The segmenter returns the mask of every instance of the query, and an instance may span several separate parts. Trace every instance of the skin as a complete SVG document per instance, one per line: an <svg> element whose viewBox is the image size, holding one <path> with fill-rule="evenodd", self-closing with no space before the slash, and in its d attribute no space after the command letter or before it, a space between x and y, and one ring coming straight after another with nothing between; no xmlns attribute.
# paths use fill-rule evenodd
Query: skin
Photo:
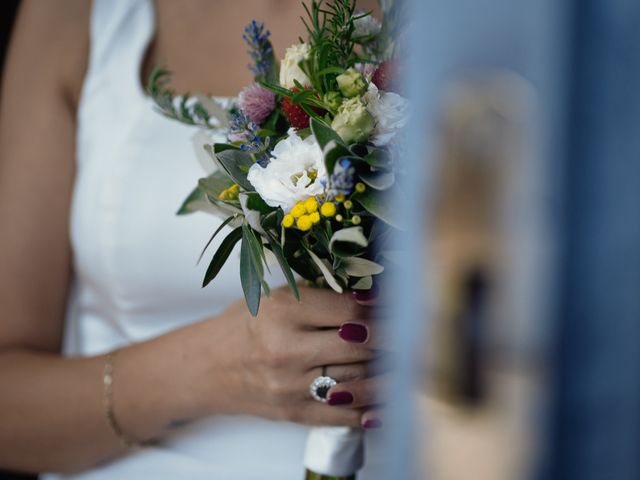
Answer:
<svg viewBox="0 0 640 480"><path fill-rule="evenodd" d="M104 417L102 377L105 356L63 358L60 353L67 296L72 275L69 233L69 208L75 173L75 113L87 65L90 5L86 0L66 0L62 2L22 1L4 73L0 119L0 211L2 266L0 273L0 385L0 467L23 471L76 472L125 453ZM348 296L322 290L302 289L303 303L296 302L287 290L280 289L262 303L259 318L251 318L241 300L219 315L119 351L115 361L114 401L116 418L128 435L141 441L161 437L173 422L210 415L239 413L308 424L357 426L376 413L363 408L373 403L376 379L367 378L368 364L373 357L375 333L364 307ZM299 26L300 3L288 0L242 0L243 9L234 2L191 0L187 2L157 0L158 33L147 54L140 77L145 78L153 65L161 63L174 69L174 87L179 91L201 91L218 95L232 95L251 79L245 69L244 47L238 38L248 12L269 24L278 56L302 31L291 31L290 25ZM329 365L327 373L343 382L333 391L348 390L356 397L354 405L333 407L316 402L308 396L308 386L325 365ZM371 334L364 344L349 343L338 337L337 328L345 322L365 324ZM226 66L222 76L218 65Z"/></svg>

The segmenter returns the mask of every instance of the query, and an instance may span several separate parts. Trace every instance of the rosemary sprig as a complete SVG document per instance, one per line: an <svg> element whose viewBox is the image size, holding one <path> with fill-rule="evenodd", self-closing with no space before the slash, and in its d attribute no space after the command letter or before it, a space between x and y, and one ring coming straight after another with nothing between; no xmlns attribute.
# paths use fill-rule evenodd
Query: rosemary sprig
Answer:
<svg viewBox="0 0 640 480"><path fill-rule="evenodd" d="M211 118L209 111L196 97L192 97L189 93L182 95L177 95L173 89L166 88L171 78L171 72L161 67L155 67L150 75L147 90L148 93L155 103L160 113L167 117L188 125L193 125L208 128L212 126L210 122Z"/></svg>

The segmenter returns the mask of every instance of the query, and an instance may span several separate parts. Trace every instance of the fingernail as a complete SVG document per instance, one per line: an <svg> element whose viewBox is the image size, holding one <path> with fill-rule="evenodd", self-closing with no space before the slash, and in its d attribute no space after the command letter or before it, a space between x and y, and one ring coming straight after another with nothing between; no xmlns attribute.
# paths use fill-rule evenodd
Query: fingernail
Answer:
<svg viewBox="0 0 640 480"><path fill-rule="evenodd" d="M372 289L366 290L356 290L352 291L352 295L355 300L361 302L365 302L370 301L374 299L378 296L378 289L374 287L370 288Z"/></svg>
<svg viewBox="0 0 640 480"><path fill-rule="evenodd" d="M363 422L362 427L366 429L370 429L379 428L382 426L382 422L378 419L368 419Z"/></svg>
<svg viewBox="0 0 640 480"><path fill-rule="evenodd" d="M344 340L348 342L355 343L363 343L367 340L368 336L368 329L364 326L359 324L351 323L345 323L338 329L338 335Z"/></svg>
<svg viewBox="0 0 640 480"><path fill-rule="evenodd" d="M328 400L327 398L327 403L332 406L343 405L348 405L353 403L354 399L353 395L350 392L344 391L340 392L335 392L329 395Z"/></svg>

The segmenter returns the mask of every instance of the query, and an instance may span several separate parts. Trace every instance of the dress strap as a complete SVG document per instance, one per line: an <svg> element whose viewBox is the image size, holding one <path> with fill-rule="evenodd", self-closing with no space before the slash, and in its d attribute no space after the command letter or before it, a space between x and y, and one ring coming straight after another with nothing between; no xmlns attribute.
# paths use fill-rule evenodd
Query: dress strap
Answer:
<svg viewBox="0 0 640 480"><path fill-rule="evenodd" d="M126 105L133 101L138 101L145 96L140 77L141 67L147 48L155 33L155 14L152 0L93 0L90 28L90 56L87 80L94 80L103 87L117 90L117 97Z"/></svg>

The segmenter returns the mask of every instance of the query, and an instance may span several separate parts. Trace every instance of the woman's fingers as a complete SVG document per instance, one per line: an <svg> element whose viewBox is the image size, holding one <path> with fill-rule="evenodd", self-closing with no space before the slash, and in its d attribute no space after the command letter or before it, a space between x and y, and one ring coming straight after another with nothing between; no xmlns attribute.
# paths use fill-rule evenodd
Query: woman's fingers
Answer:
<svg viewBox="0 0 640 480"><path fill-rule="evenodd" d="M364 379L339 383L330 389L327 394L327 401L328 405L336 407L364 407L374 405L378 403L377 399L382 384L386 377L384 376L377 376Z"/></svg>
<svg viewBox="0 0 640 480"><path fill-rule="evenodd" d="M306 338L304 346L300 345L300 347L305 349L306 360L307 364L310 368L321 367L329 365L339 365L357 363L370 361L374 359L375 355L367 345L350 342L346 342L339 337L338 328L305 333Z"/></svg>
<svg viewBox="0 0 640 480"><path fill-rule="evenodd" d="M366 411L362 414L361 420L361 424L363 428L367 429L371 429L378 428L382 427L381 413L382 413L380 409L373 408Z"/></svg>
<svg viewBox="0 0 640 480"><path fill-rule="evenodd" d="M359 362L361 363L356 363L344 365L329 365L324 369L324 373L328 376L334 379L339 383L351 382L365 379L369 377L369 366L368 362ZM314 372L318 373L318 375L322 374L322 369L314 369Z"/></svg>
<svg viewBox="0 0 640 480"><path fill-rule="evenodd" d="M379 329L375 322L370 320L356 320L343 323L338 329L338 336L344 341L348 343L364 345L369 349L382 349L385 343L380 337Z"/></svg>

